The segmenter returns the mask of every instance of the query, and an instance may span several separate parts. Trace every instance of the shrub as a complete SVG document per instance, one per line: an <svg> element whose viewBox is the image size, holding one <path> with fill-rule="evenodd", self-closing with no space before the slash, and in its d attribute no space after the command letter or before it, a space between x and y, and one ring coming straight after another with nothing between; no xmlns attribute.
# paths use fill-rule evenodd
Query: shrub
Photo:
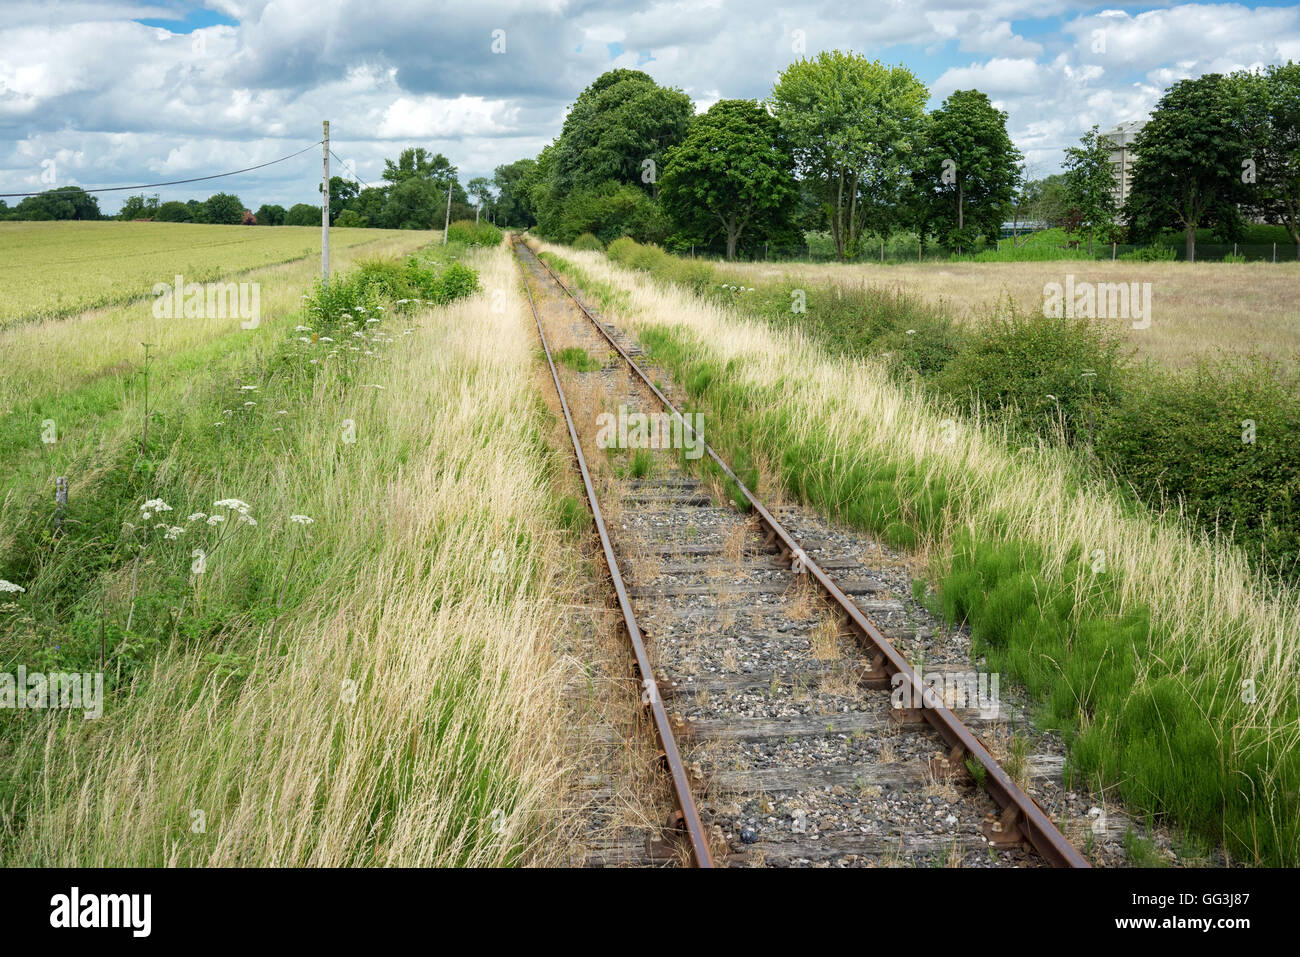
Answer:
<svg viewBox="0 0 1300 957"><path fill-rule="evenodd" d="M1124 365L1118 335L1092 319L1031 316L1010 309L1000 316L972 330L968 345L935 377L934 385L941 394L963 403L977 402L1006 412L1017 425L1046 435L1059 434L1068 441L1091 431L1097 415L1112 404L1118 392Z"/></svg>
<svg viewBox="0 0 1300 957"><path fill-rule="evenodd" d="M572 244L574 248L580 250L599 251L603 251L605 247L601 240L593 234L589 232L584 232L575 238Z"/></svg>
<svg viewBox="0 0 1300 957"><path fill-rule="evenodd" d="M447 238L449 242L458 242L468 246L474 246L495 247L501 243L503 236L502 231L493 225L485 222L476 223L469 220L458 220L449 225L447 231Z"/></svg>
<svg viewBox="0 0 1300 957"><path fill-rule="evenodd" d="M1168 372L1150 366L1132 377L1132 386L1101 422L1095 444L1097 457L1153 504L1163 496L1181 499L1206 524L1234 530L1237 541L1258 557L1262 551L1268 564L1294 579L1300 555L1300 397L1277 368L1259 359L1204 361L1191 371Z"/></svg>
<svg viewBox="0 0 1300 957"><path fill-rule="evenodd" d="M349 228L366 227L370 224L366 218L353 209L344 209L338 216L333 225L343 228Z"/></svg>

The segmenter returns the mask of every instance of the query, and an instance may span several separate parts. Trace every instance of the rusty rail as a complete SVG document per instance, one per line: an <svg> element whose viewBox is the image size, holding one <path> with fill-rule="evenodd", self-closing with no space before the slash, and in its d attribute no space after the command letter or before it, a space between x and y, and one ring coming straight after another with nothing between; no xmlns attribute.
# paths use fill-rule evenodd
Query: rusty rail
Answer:
<svg viewBox="0 0 1300 957"><path fill-rule="evenodd" d="M1046 815L1042 808L1011 779L980 740L969 730L922 679L884 635L797 542L684 417L563 280L524 243L526 249L582 311L664 407L694 437L700 440L712 461L734 482L768 531L768 540L798 567L808 572L844 615L848 624L873 661L873 668L893 681L898 674L907 688L909 702L921 701L923 706L916 709L952 749L949 762L959 765L969 756L984 769L983 785L1003 811L1001 820L986 822L985 833L996 843L1013 843L1023 838L1050 864L1060 867L1088 868L1089 864Z"/></svg>
<svg viewBox="0 0 1300 957"><path fill-rule="evenodd" d="M524 285L561 406L605 558L642 684L642 704L650 709L656 733L672 783L672 787L680 816L676 823L686 832L693 862L697 867L711 868L712 860L707 838L691 792L689 778L672 732L669 718L654 678L650 659L623 580L572 417L525 273Z"/></svg>

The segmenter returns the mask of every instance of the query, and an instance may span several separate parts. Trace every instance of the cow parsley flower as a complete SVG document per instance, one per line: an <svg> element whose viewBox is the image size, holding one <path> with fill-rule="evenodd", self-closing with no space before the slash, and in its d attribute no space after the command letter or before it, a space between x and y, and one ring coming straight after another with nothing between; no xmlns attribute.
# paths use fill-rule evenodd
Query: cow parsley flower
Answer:
<svg viewBox="0 0 1300 957"><path fill-rule="evenodd" d="M300 514L294 514L290 516L290 521L299 524L306 525L313 524L314 520L308 516Z"/></svg>
<svg viewBox="0 0 1300 957"><path fill-rule="evenodd" d="M0 579L0 592L13 593L25 593L26 589L23 587L6 580Z"/></svg>

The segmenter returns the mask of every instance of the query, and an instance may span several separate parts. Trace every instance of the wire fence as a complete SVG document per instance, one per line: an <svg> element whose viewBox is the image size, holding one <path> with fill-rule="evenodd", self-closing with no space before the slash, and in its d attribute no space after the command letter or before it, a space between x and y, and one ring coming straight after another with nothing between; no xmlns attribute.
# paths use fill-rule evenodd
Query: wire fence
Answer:
<svg viewBox="0 0 1300 957"><path fill-rule="evenodd" d="M917 244L906 250L897 242L862 250L851 262L897 264L912 262L993 261L1017 262L1070 260L1093 261L1183 261L1187 259L1185 244L1094 244L1090 252L1085 241L1077 245L1045 247L1014 247L1010 238L975 252L958 253L935 244ZM1258 262L1279 263L1300 261L1300 246L1287 243L1198 243L1193 247L1196 262ZM738 249L734 258L743 261L814 262L835 262L839 259L827 243L800 245L764 245ZM725 245L675 246L672 251L680 255L708 259L726 258Z"/></svg>

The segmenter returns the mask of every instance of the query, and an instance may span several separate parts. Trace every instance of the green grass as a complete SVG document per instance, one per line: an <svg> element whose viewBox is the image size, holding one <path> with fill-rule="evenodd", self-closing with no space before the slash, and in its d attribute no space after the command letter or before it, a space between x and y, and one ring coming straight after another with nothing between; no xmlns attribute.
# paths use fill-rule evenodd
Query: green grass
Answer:
<svg viewBox="0 0 1300 957"><path fill-rule="evenodd" d="M175 274L183 274L185 281L202 283L256 269L320 255L320 229L313 227L252 227L171 223L71 222L0 222L0 260L6 267L5 291L0 300L0 327L41 318L69 316L90 309L149 296L155 282L171 283ZM399 234L399 230L331 229L331 244L336 251L374 244Z"/></svg>
<svg viewBox="0 0 1300 957"><path fill-rule="evenodd" d="M337 450L342 428L379 402L380 354L402 339L401 316L415 308L393 298L406 287L386 288L375 263L333 277L330 286L307 299L299 318L313 327L310 338L270 324L237 341L228 336L149 365L148 438L143 441L145 368L101 379L23 410L0 423L0 447L31 448L32 422L45 415L79 427L37 458L5 457L2 533L12 544L0 558L0 577L26 587L19 599L0 606L0 671L105 671L106 712L128 713L163 659L188 658L193 689L216 680L230 693L266 666L267 641L276 654L276 624L291 619L303 600L327 587L336 572L329 543L284 516L242 510L213 504L229 497L255 502L264 489L245 484L267 462L281 462L279 483L301 485L301 469L329 475L343 468L337 452L318 458L322 430ZM0 858L8 857L21 833L42 772L23 750L24 735L39 732L40 715L7 711L0 715ZM398 263L403 277L460 298L478 285L472 270L453 262L441 267ZM384 439L385 461L393 476L421 451L416 437L399 431ZM53 500L44 478L54 470L77 479L62 528L55 530ZM394 777L373 812L377 836L391 823L391 803L410 786ZM305 499L296 508L323 523L333 504ZM458 707L454 689L434 690L445 711ZM427 730L436 737L452 721L434 711ZM171 508L144 515L141 504L159 498ZM206 572L194 575L194 549L205 551ZM325 405L333 411L324 423L308 411ZM482 791L499 799L500 786Z"/></svg>
<svg viewBox="0 0 1300 957"><path fill-rule="evenodd" d="M585 349L575 346L570 346L555 352L555 359L562 365L582 373L598 371L602 366L600 362L589 354Z"/></svg>

